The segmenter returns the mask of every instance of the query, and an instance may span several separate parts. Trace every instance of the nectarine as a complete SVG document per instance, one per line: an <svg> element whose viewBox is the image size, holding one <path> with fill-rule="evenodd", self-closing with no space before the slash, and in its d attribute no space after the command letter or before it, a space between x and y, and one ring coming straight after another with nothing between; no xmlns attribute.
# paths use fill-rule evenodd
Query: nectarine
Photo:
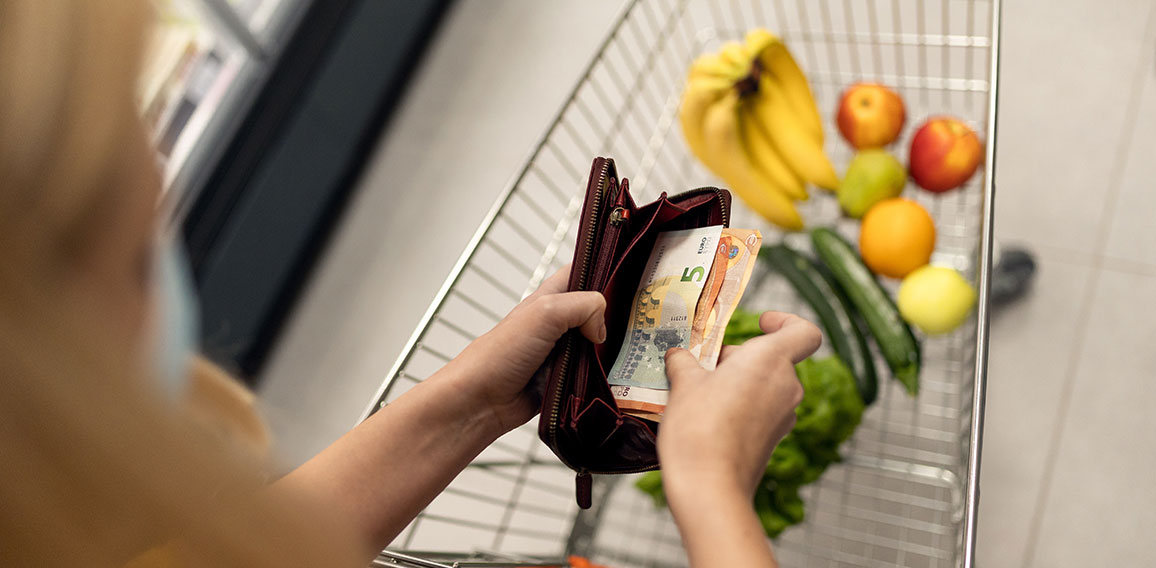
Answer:
<svg viewBox="0 0 1156 568"><path fill-rule="evenodd" d="M886 86L869 83L857 83L844 90L837 113L836 121L841 134L856 149L879 148L894 142L899 136L905 121L905 106L900 96Z"/></svg>
<svg viewBox="0 0 1156 568"><path fill-rule="evenodd" d="M909 153L909 173L918 186L932 192L941 193L963 185L975 172L983 157L983 147L976 133L960 120L945 116L931 118L920 127L912 138Z"/></svg>

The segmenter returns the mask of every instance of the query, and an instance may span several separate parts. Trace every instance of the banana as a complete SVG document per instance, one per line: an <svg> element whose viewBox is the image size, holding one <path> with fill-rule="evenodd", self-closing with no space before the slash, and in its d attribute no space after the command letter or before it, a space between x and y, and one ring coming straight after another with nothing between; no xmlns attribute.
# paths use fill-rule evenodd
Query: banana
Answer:
<svg viewBox="0 0 1156 568"><path fill-rule="evenodd" d="M813 95L806 78L788 49L775 35L764 29L754 29L749 32L746 38L747 49L754 50L763 67L763 75L771 77L773 82L781 85L791 108L797 116L803 128L822 145L823 141L822 120Z"/></svg>
<svg viewBox="0 0 1156 568"><path fill-rule="evenodd" d="M740 119L743 142L754 165L773 187L792 199L799 200L807 200L808 196L804 181L787 165L782 156L774 147L769 135L761 123L751 112L748 102L744 101L740 103Z"/></svg>
<svg viewBox="0 0 1156 568"><path fill-rule="evenodd" d="M706 143L703 138L703 127L704 117L708 108L733 88L733 82L727 79L712 77L699 77L689 81L684 93L679 110L679 117L685 140L691 152L701 160L705 160L706 152Z"/></svg>
<svg viewBox="0 0 1156 568"><path fill-rule="evenodd" d="M763 28L756 28L749 31L744 41L746 48L750 53L757 54L761 59L761 54L770 47L777 44L781 44L781 39L774 34Z"/></svg>
<svg viewBox="0 0 1156 568"><path fill-rule="evenodd" d="M691 65L688 80L692 81L702 77L721 78L736 82L745 77L749 72L749 66L736 65L724 60L716 53L700 55Z"/></svg>
<svg viewBox="0 0 1156 568"><path fill-rule="evenodd" d="M821 118L806 78L781 40L767 30L756 29L748 33L744 42L727 42L715 53L700 56L692 63L679 112L680 123L689 149L749 206L774 224L789 230L799 230L804 226L793 200L807 200L806 181L833 191L838 185L838 176L823 150L823 134Z"/></svg>
<svg viewBox="0 0 1156 568"><path fill-rule="evenodd" d="M777 83L764 75L760 80L758 94L750 103L753 117L769 136L774 147L783 157L787 163L801 178L822 188L834 191L838 186L839 180L834 168L824 152L822 145L802 122L799 115L794 112L782 87Z"/></svg>
<svg viewBox="0 0 1156 568"><path fill-rule="evenodd" d="M790 198L761 182L743 144L740 123L740 98L738 92L732 89L705 109L702 119L703 162L719 176L752 209L771 222L787 230L797 231L803 229L803 221Z"/></svg>
<svg viewBox="0 0 1156 568"><path fill-rule="evenodd" d="M732 41L724 44L720 49L719 53L720 59L728 64L743 69L743 77L750 72L751 66L757 54L748 51L744 45L737 42Z"/></svg>

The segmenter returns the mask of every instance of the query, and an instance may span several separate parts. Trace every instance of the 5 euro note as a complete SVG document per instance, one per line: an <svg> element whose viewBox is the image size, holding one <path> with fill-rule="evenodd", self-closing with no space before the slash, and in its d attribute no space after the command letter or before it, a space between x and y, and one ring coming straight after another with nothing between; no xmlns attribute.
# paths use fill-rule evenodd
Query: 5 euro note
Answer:
<svg viewBox="0 0 1156 568"><path fill-rule="evenodd" d="M706 369L713 369L717 362L726 326L749 281L761 242L758 230L712 227L665 232L658 235L635 294L623 343L607 377L613 395L622 412L653 421L661 421L669 391L664 358L667 350L677 347L687 348Z"/></svg>

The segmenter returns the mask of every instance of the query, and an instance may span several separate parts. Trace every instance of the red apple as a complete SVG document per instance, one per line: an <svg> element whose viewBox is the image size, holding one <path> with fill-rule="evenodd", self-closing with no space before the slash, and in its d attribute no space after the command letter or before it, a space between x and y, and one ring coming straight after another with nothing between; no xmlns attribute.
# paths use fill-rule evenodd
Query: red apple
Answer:
<svg viewBox="0 0 1156 568"><path fill-rule="evenodd" d="M940 193L962 186L974 173L983 157L983 146L975 132L960 120L947 116L931 117L916 132L912 139L909 154L909 174L920 187L932 192Z"/></svg>
<svg viewBox="0 0 1156 568"><path fill-rule="evenodd" d="M905 121L905 109L903 101L897 93L883 85L868 83L856 83L845 90L841 98L836 119L839 130L848 143L857 149L880 148L893 142L898 138Z"/></svg>

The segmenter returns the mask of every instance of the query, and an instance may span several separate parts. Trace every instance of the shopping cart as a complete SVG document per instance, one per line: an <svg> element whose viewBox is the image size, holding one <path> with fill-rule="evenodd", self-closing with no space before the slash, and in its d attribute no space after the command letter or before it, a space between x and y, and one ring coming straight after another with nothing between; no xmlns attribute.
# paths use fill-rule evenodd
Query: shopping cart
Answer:
<svg viewBox="0 0 1156 568"><path fill-rule="evenodd" d="M496 322L526 294L571 257L588 163L596 155L613 156L639 202L717 181L688 154L677 125L677 108L689 63L697 55L760 25L784 38L810 79L821 110L830 118L842 89L855 80L874 80L895 87L905 98L910 123L895 148L902 155L914 126L930 115L943 113L965 118L986 140L986 169L961 189L938 196L907 190L935 216L939 236L933 262L957 267L980 291L978 313L951 335L925 339L921 393L913 400L880 368L881 392L844 451L845 458L805 491L806 522L787 530L775 544L784 566L973 566L986 359L988 274L990 263L1000 0L817 0L767 1L636 0L627 4L574 90L474 236L370 406L370 413L421 381ZM632 476L597 476L594 508L580 512L574 504L573 475L540 443L533 422L506 435L477 458L377 559L378 566L563 566L570 553L612 566L679 566L687 563L670 516L633 487ZM751 309L778 309L813 315L782 280L764 273L743 301ZM801 206L809 223L831 223L853 238L856 224L840 218L834 198L819 195ZM782 235L742 207L735 207L732 226L761 228L768 243L782 238L801 248L809 247L805 235ZM841 170L851 153L829 122L826 149Z"/></svg>

